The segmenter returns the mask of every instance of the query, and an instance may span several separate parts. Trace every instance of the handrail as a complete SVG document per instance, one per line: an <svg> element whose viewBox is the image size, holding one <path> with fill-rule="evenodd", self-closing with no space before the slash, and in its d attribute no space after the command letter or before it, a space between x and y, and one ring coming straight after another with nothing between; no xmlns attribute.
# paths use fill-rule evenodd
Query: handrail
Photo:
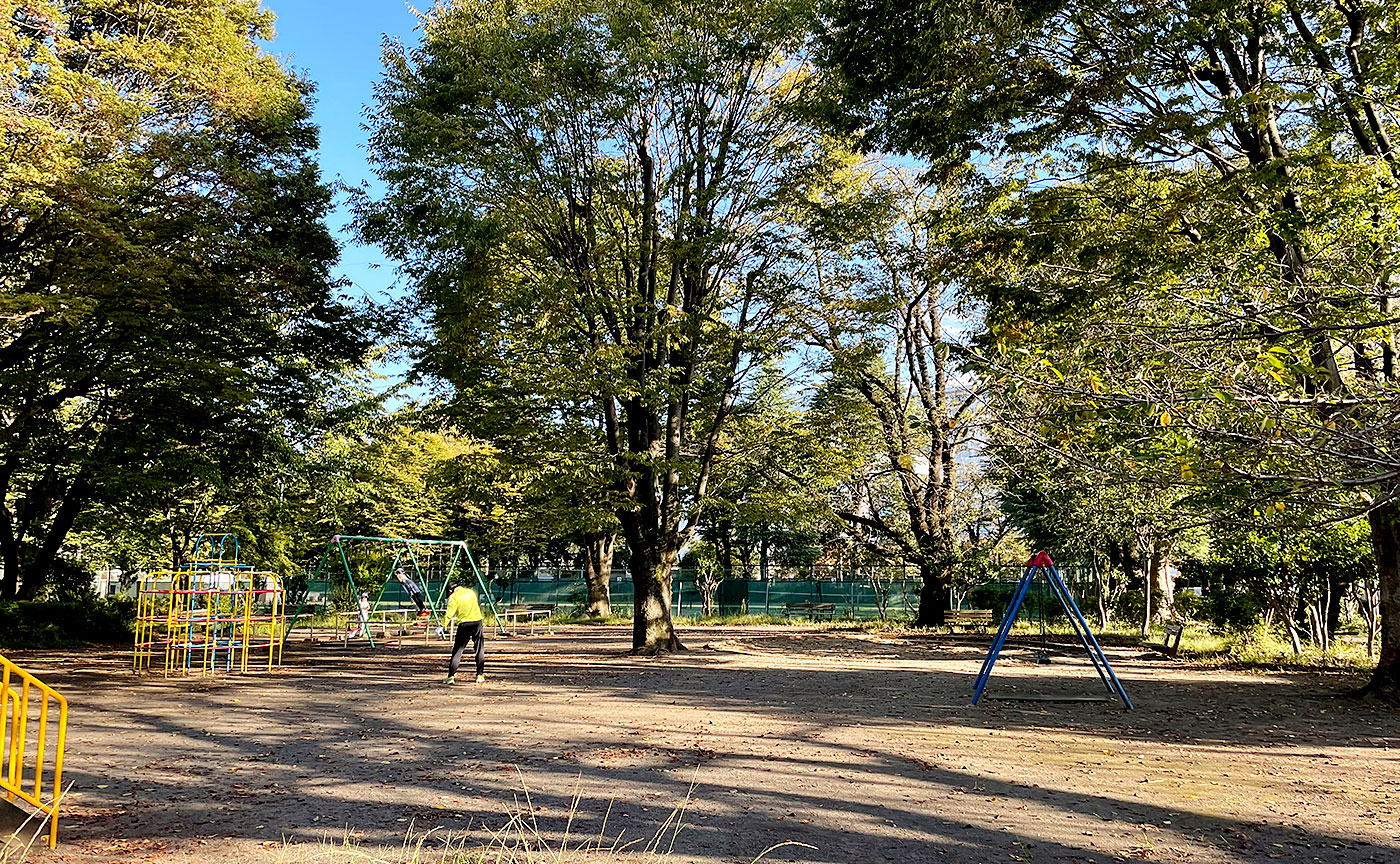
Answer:
<svg viewBox="0 0 1400 864"><path fill-rule="evenodd" d="M48 846L56 847L60 800L62 796L62 771L68 709L66 699L54 689L0 654L0 725L4 730L2 753L5 761L0 766L0 789L4 790L6 800L12 801L17 796L49 816ZM56 702L58 710L56 740L54 750L51 800L45 801L44 788L44 770L47 759L51 701ZM39 717L32 773L26 771L26 747L28 740L31 690L39 694Z"/></svg>

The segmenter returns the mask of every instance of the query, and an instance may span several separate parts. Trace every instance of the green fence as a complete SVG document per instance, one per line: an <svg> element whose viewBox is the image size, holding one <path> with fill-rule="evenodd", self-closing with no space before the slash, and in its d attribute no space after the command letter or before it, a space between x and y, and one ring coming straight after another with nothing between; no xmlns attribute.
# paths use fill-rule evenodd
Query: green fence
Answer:
<svg viewBox="0 0 1400 864"><path fill-rule="evenodd" d="M722 615L749 613L783 615L788 603L833 603L838 616L853 618L874 618L880 615L880 599L874 587L866 581L807 580L765 581L730 579L720 581L715 593L716 611ZM586 601L586 584L582 579L560 578L533 579L517 578L505 584L492 584L499 603L553 604L562 607L582 606ZM692 575L682 572L673 581L673 615L680 617L698 617L702 613L703 599ZM891 616L910 616L917 607L919 585L917 580L903 579L892 582L886 589L886 613ZM629 577L610 579L610 599L614 610L624 614L631 611L634 588Z"/></svg>
<svg viewBox="0 0 1400 864"><path fill-rule="evenodd" d="M910 617L917 611L920 583L916 578L881 579L879 593L870 580L812 578L768 580L729 579L720 581L715 596L716 611L721 615L748 614L783 615L789 603L833 603L839 618L879 618L882 592L887 617ZM562 611L585 606L587 594L586 583L577 571L559 571L558 575L512 575L507 579L492 578L490 587L497 604L553 604ZM991 609L1000 617L1012 595L1019 572L1010 569L1002 578L956 591L957 605L965 609ZM673 583L673 616L700 617L704 603L691 570L677 571ZM1091 618L1096 600L1094 583L1089 573L1070 567L1060 570L1082 610ZM609 580L610 600L615 613L629 615L633 605L633 584L629 576L618 575ZM1038 619L1042 605L1051 620L1062 614L1056 599L1038 590L1029 594L1023 614ZM331 586L323 580L307 586L306 599L313 608L327 603L344 604L346 598L332 597ZM380 601L380 608L407 607L413 605L396 582L391 581ZM430 575L428 588L436 598L442 583Z"/></svg>

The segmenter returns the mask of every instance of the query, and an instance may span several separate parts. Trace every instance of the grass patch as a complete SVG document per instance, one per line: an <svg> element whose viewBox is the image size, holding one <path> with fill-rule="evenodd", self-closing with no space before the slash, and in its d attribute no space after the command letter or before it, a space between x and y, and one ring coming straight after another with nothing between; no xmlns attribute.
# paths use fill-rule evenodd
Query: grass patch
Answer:
<svg viewBox="0 0 1400 864"><path fill-rule="evenodd" d="M1204 668L1223 668L1244 670L1333 671L1367 672L1375 668L1376 658L1367 656L1364 638L1346 634L1336 639L1327 650L1304 642L1301 652L1295 653L1287 637L1275 630L1261 626L1246 632L1218 632L1201 623L1186 622L1179 647L1179 659ZM1145 642L1160 644L1165 640L1161 626L1154 626L1145 638L1137 626L1115 625L1103 631L1091 625L1095 636L1103 646L1135 648ZM1025 638L1038 637L1041 632L1039 622L1019 621L1011 630L1012 635ZM1047 634L1061 641L1074 635L1067 623L1062 621L1046 627Z"/></svg>
<svg viewBox="0 0 1400 864"><path fill-rule="evenodd" d="M1376 658L1366 654L1364 639L1338 638L1326 649L1307 643L1303 644L1301 652L1295 654L1290 640L1276 632L1260 628L1249 632L1224 636L1206 633L1192 638L1188 649L1189 630L1183 634L1182 655L1198 666L1237 669L1368 672L1375 668Z"/></svg>
<svg viewBox="0 0 1400 864"><path fill-rule="evenodd" d="M584 614L581 609L575 608L565 611L557 611L546 618L535 619L535 624L578 624L600 626L619 626L632 624L632 616L615 613L605 616L592 616ZM521 619L523 623L527 619Z"/></svg>

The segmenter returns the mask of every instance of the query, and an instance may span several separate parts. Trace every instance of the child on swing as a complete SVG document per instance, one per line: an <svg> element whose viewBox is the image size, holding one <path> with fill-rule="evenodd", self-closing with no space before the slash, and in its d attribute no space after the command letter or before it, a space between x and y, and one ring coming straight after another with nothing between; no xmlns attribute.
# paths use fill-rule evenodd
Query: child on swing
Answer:
<svg viewBox="0 0 1400 864"><path fill-rule="evenodd" d="M426 596L422 587L401 567L395 570L394 575L416 607L418 612L417 617L421 619L429 616L429 612L426 608L425 603Z"/></svg>

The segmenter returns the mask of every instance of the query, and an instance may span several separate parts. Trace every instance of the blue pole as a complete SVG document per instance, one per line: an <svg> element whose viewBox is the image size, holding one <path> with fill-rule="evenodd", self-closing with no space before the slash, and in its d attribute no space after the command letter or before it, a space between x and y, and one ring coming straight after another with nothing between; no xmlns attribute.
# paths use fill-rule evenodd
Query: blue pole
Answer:
<svg viewBox="0 0 1400 864"><path fill-rule="evenodd" d="M1117 695L1105 670L1106 658L1102 658L1094 651L1085 635L1087 624L1079 620L1071 610L1072 606L1077 609L1075 602L1066 585L1061 579L1048 579L1058 598L1064 607L1071 624L1072 629L1084 649L1106 689L1112 694ZM1050 572L1058 578L1058 571L1052 567Z"/></svg>
<svg viewBox="0 0 1400 864"><path fill-rule="evenodd" d="M1092 647L1092 653L1096 653L1101 661L1118 694L1122 699L1127 709L1132 710L1133 706L1120 681L1117 677L1092 632L1089 628L1072 596L1066 590L1065 594L1068 610L1083 628L1084 633Z"/></svg>
<svg viewBox="0 0 1400 864"><path fill-rule="evenodd" d="M977 704L989 679L992 670L1014 623L1039 565L1028 566L1006 611L991 648L985 658L976 681L972 705Z"/></svg>

